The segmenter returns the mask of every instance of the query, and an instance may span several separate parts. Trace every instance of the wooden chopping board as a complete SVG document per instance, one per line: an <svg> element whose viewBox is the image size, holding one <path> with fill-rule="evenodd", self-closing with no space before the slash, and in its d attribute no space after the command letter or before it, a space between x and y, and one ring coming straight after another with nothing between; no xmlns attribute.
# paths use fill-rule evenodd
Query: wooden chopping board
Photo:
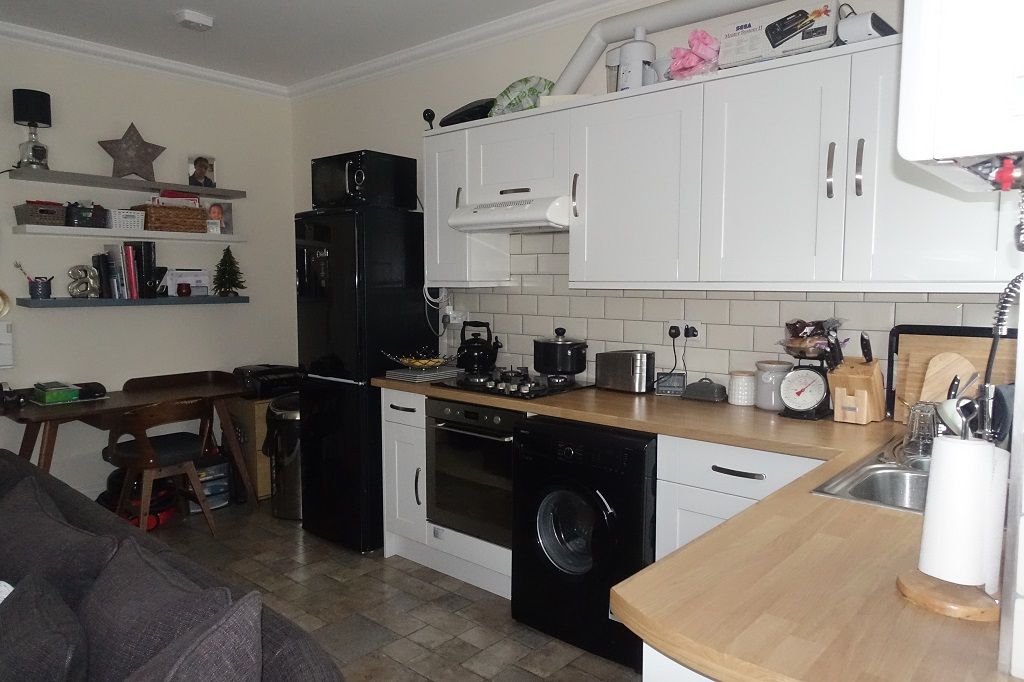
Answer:
<svg viewBox="0 0 1024 682"><path fill-rule="evenodd" d="M969 361L980 373L984 371L992 339L988 337L967 337L905 334L900 336L895 373L895 395L894 420L905 423L909 407L919 400L929 364L932 358L941 353L948 352L958 353ZM995 384L1013 383L1014 379L1017 340L1004 338L1000 340L993 372L993 380ZM979 377L978 381L965 395L973 398L984 377ZM967 380L962 375L962 382Z"/></svg>
<svg viewBox="0 0 1024 682"><path fill-rule="evenodd" d="M929 362L921 390L919 400L937 402L947 398L948 388L954 377L959 376L962 384L966 384L971 375L979 370L971 362L958 353L950 352L943 352L933 357ZM968 388L964 395L970 397L974 397L977 387L983 378L979 376L978 380Z"/></svg>

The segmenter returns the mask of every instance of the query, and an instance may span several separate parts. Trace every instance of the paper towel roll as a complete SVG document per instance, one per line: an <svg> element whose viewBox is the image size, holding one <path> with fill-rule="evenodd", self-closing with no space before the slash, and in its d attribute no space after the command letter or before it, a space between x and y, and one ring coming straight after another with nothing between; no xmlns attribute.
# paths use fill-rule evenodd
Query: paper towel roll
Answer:
<svg viewBox="0 0 1024 682"><path fill-rule="evenodd" d="M949 582L964 585L984 585L987 579L984 556L987 520L992 517L990 499L992 488L995 445L979 439L963 440L949 436L940 436L934 440L928 486L918 568L924 573Z"/></svg>
<svg viewBox="0 0 1024 682"><path fill-rule="evenodd" d="M985 580L985 591L992 596L996 596L1000 589L1000 576L1005 525L1010 453L1005 449L994 447L992 473L985 523L983 557Z"/></svg>

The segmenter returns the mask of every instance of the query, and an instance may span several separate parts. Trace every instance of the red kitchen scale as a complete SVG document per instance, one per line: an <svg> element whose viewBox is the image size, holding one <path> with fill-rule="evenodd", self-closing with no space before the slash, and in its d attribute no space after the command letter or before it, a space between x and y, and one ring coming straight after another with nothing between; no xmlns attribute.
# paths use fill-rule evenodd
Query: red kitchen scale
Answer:
<svg viewBox="0 0 1024 682"><path fill-rule="evenodd" d="M818 420L831 416L833 412L825 362L821 360L819 365L798 365L785 376L780 385L782 402L785 408L778 414L785 417L806 420Z"/></svg>

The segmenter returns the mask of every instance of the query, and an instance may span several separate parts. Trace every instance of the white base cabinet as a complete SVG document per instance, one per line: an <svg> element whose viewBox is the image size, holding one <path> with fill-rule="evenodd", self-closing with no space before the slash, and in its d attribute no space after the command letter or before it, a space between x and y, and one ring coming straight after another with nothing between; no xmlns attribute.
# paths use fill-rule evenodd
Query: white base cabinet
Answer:
<svg viewBox="0 0 1024 682"><path fill-rule="evenodd" d="M712 679L696 672L678 663L664 655L646 643L643 646L643 671L642 676L643 682L700 682L711 681Z"/></svg>

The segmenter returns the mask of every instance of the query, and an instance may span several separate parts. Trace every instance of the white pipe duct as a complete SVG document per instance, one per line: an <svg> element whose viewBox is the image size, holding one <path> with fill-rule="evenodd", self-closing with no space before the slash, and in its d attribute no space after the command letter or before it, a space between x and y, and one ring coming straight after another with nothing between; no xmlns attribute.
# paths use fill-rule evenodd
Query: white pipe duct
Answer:
<svg viewBox="0 0 1024 682"><path fill-rule="evenodd" d="M669 0L658 4L603 19L594 24L559 77L552 91L551 95L564 95L575 94L594 66L601 58L610 43L626 40L633 37L634 27L643 26L649 34L718 17L735 12L749 9L767 4L762 0Z"/></svg>

